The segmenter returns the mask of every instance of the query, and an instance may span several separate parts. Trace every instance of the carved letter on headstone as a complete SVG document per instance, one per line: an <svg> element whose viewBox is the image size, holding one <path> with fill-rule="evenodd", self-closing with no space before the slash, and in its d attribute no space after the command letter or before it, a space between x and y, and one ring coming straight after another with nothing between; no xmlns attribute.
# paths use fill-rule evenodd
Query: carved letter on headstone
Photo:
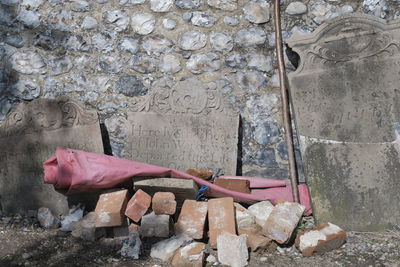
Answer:
<svg viewBox="0 0 400 267"><path fill-rule="evenodd" d="M68 204L65 196L55 191L52 185L44 185L42 163L54 154L56 147L66 147L99 153L103 153L103 148L97 112L84 110L79 104L63 97L55 100L43 99L37 99L30 102L19 104L17 108L11 112L0 126L0 201L3 211L15 213L19 212L23 213L27 211L41 207L47 207L57 214L68 213Z"/></svg>
<svg viewBox="0 0 400 267"><path fill-rule="evenodd" d="M239 120L238 115L228 111L215 91L208 89L197 79L189 79L177 83L174 89L154 88L150 94L133 104L132 111L128 115L128 138L129 148L127 153L130 159L184 171L190 168L200 168L212 170L222 168L225 174L236 174L238 135L238 126Z"/></svg>
<svg viewBox="0 0 400 267"><path fill-rule="evenodd" d="M300 55L301 63L297 71L289 75L292 99L306 174L312 197L314 214L318 222L329 221L351 230L371 231L391 228L400 221L400 142L398 129L400 118L399 108L400 100L400 22L393 22L386 24L383 20L365 15L352 15L333 20L321 26L310 36L299 39L289 40L289 45Z"/></svg>

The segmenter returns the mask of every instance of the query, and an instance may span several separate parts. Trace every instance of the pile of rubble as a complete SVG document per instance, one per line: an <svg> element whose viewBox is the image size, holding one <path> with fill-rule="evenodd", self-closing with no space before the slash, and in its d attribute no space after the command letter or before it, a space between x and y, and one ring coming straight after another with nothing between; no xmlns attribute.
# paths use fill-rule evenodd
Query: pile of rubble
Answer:
<svg viewBox="0 0 400 267"><path fill-rule="evenodd" d="M83 209L76 207L62 220L60 231L70 231L74 237L92 241L98 240L106 245L116 245L121 247L120 252L122 256L136 259L140 258L142 240L155 237L163 239L151 247L150 256L170 263L174 266L203 266L206 256L210 254L208 261L213 261L210 252L216 249L219 263L231 266L246 266L249 258L249 251L264 253L274 252L280 246L295 242L296 246L304 256L310 256L316 252L322 252L340 247L346 240L346 232L331 223L326 223L297 234L297 227L303 215L305 207L297 203L283 202L274 205L267 201L258 202L246 208L229 197L215 198L204 201L196 201L197 189L195 183L189 179L162 178L144 179L135 179L134 188L135 192L131 198L127 189L115 190L101 194L97 203L95 210L84 215ZM41 208L38 213L38 219L41 225L47 228L58 227L60 222L45 208Z"/></svg>

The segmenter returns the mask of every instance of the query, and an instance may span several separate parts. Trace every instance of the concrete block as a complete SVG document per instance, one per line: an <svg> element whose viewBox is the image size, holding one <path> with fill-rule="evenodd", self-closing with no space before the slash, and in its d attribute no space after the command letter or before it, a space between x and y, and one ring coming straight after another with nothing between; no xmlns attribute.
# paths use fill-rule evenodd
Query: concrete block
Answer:
<svg viewBox="0 0 400 267"><path fill-rule="evenodd" d="M81 219L81 220L74 224L73 229L71 233L75 238L78 238L89 241L95 241L99 238L103 236L105 236L105 229L103 228L96 228L96 223L97 215L95 212L91 212L87 214Z"/></svg>
<svg viewBox="0 0 400 267"><path fill-rule="evenodd" d="M285 202L276 205L273 210L270 214L263 227L263 234L268 237L274 240L280 244L282 244L288 241L301 218L305 209L305 207L297 203Z"/></svg>
<svg viewBox="0 0 400 267"><path fill-rule="evenodd" d="M223 233L218 236L217 240L218 260L221 264L230 266L235 267L239 267L246 266L249 254L248 255L247 240L247 236L245 235L238 236L227 233Z"/></svg>
<svg viewBox="0 0 400 267"><path fill-rule="evenodd" d="M142 217L141 225L139 231L140 235L143 237L168 237L169 235L170 227L170 216L168 215L157 215L153 212L151 213L146 215Z"/></svg>
<svg viewBox="0 0 400 267"><path fill-rule="evenodd" d="M238 203L234 203L235 211L235 216L237 228L240 228L248 226L255 224L255 216L253 215L245 208Z"/></svg>

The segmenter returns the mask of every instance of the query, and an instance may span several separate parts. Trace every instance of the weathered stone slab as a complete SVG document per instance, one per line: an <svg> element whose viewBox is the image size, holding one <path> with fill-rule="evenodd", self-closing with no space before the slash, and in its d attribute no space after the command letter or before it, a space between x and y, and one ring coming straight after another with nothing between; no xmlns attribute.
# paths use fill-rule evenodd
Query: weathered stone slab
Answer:
<svg viewBox="0 0 400 267"><path fill-rule="evenodd" d="M289 44L300 56L300 65L296 72L289 75L292 99L306 174L310 187L313 204L313 212L318 222L330 221L348 230L379 230L388 229L400 221L400 206L392 204L400 202L400 179L399 130L400 79L400 22L391 22L386 24L383 20L363 15L352 15L335 19L321 26L310 36L289 40Z"/></svg>
<svg viewBox="0 0 400 267"><path fill-rule="evenodd" d="M103 148L97 112L85 110L80 104L66 98L60 98L55 100L45 99L37 99L30 102L22 103L8 115L4 122L0 126L0 203L4 211L14 213L18 212L23 213L28 210L36 209L40 207L49 207L54 214L68 213L67 198L54 190L52 185L44 185L42 163L54 154L56 147L66 147L99 153L103 153Z"/></svg>
<svg viewBox="0 0 400 267"><path fill-rule="evenodd" d="M198 80L193 78L178 82L173 88L156 88L143 98L137 98L131 108L132 112L128 113L128 136L127 143L131 145L128 149L128 157L131 159L184 171L190 168L209 169L223 168L225 174L236 174L238 132L238 116L224 106L220 97L216 91L207 88Z"/></svg>

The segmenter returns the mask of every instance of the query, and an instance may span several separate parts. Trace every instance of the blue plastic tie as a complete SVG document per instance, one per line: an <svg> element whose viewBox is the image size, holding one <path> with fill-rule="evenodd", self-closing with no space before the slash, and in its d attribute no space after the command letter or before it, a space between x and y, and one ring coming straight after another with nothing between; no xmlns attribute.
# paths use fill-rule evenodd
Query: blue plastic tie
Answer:
<svg viewBox="0 0 400 267"><path fill-rule="evenodd" d="M198 191L197 193L196 200L198 201L205 200L205 193L210 187L206 185L202 185ZM218 168L216 172L213 175L211 179L211 181L213 181L221 175L222 169L220 168Z"/></svg>

